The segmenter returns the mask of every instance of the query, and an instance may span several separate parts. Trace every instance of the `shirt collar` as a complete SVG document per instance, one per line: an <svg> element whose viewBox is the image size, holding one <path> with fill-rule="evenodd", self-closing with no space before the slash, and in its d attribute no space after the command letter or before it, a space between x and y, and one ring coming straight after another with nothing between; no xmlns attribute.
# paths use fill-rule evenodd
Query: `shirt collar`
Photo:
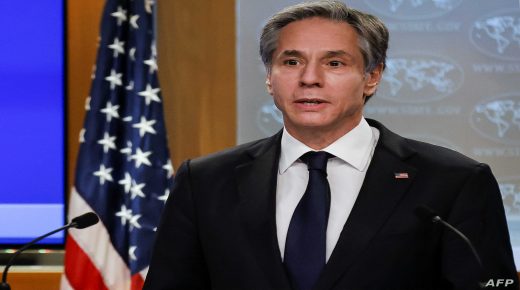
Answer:
<svg viewBox="0 0 520 290"><path fill-rule="evenodd" d="M374 134L366 120L363 117L360 122L356 127L322 150L332 154L350 165L360 171L365 170L370 159L371 154L376 142ZM313 149L304 144L289 134L284 127L281 142L281 152L279 164L279 173L285 172L300 156L309 151L313 151Z"/></svg>

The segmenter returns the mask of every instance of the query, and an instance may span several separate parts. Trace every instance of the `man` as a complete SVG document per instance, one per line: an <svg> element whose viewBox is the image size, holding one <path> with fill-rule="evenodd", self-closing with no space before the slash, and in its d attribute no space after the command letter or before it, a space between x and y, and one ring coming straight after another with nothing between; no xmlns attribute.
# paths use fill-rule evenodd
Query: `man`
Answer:
<svg viewBox="0 0 520 290"><path fill-rule="evenodd" d="M159 230L145 289L478 289L478 282L505 280L501 284L516 290L518 286L500 193L489 167L447 149L403 138L391 132L378 122L363 119L363 105L375 92L385 66L388 33L383 23L373 16L351 9L337 1L318 1L289 7L273 16L262 30L260 52L267 70L266 86L284 117L284 129L274 136L184 163L177 172L175 187L167 204ZM427 219L420 219L414 213L420 204L428 206L467 236L473 243L482 261L482 268L468 245L458 236Z"/></svg>

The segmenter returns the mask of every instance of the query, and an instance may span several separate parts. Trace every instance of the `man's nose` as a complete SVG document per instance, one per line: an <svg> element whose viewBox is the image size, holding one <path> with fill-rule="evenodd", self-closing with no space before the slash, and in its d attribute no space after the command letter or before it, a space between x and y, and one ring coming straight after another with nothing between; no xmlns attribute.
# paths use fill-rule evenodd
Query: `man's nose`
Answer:
<svg viewBox="0 0 520 290"><path fill-rule="evenodd" d="M322 87L323 85L323 72L321 67L319 63L309 62L303 68L301 72L300 79L300 86L303 87Z"/></svg>

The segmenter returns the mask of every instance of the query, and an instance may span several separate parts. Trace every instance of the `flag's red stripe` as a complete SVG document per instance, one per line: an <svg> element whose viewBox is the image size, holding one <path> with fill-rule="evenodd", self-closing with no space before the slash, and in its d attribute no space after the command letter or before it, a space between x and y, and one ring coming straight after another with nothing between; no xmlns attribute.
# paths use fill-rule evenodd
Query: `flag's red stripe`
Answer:
<svg viewBox="0 0 520 290"><path fill-rule="evenodd" d="M72 288L79 290L80 289L103 290L108 289L105 285L101 275L97 269L92 263L90 259L83 251L71 236L68 234L66 245L65 266L65 274Z"/></svg>
<svg viewBox="0 0 520 290"><path fill-rule="evenodd" d="M135 273L131 278L131 290L142 290L142 289L144 285L144 281L140 273Z"/></svg>

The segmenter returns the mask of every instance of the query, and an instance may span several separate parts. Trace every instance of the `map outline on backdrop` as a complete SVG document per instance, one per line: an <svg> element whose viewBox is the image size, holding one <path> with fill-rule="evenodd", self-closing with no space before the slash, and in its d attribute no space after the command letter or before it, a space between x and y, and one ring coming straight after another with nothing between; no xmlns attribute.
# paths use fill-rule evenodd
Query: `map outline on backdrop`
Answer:
<svg viewBox="0 0 520 290"><path fill-rule="evenodd" d="M485 55L503 60L520 61L520 54L516 56L504 56L503 52L510 51L516 47L520 51L520 9L509 10L500 9L489 13L474 21L469 32L469 39L476 49ZM485 35L487 38L488 44L483 43ZM477 39L483 39L477 44ZM496 51L489 51L494 47ZM515 12L517 17L512 16ZM485 45L492 47L482 47Z"/></svg>
<svg viewBox="0 0 520 290"><path fill-rule="evenodd" d="M378 1L373 1L363 0L365 4L369 6L375 12L392 18L396 18L402 20L420 20L437 18L451 12L459 6L460 6L463 0L400 0ZM423 9L422 13L417 13L419 9ZM410 14L410 7L414 11ZM382 8L383 4L387 7Z"/></svg>

